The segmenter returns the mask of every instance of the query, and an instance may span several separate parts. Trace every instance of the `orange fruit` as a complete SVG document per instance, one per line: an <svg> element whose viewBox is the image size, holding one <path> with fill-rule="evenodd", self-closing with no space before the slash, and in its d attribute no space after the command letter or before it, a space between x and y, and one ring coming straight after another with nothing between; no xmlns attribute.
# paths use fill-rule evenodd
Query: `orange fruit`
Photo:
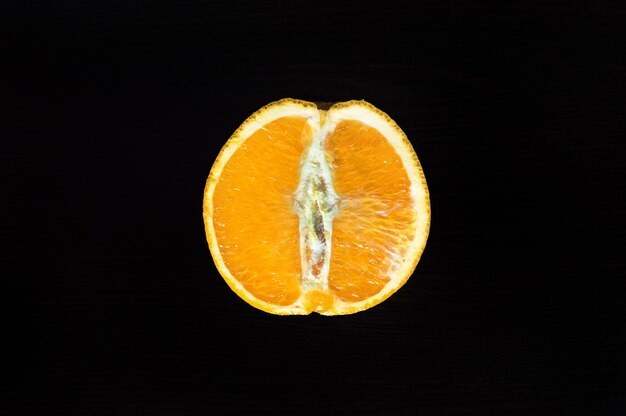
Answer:
<svg viewBox="0 0 626 416"><path fill-rule="evenodd" d="M365 101L350 101L337 103L322 111L314 103L287 98L268 104L247 118L225 144L213 164L204 190L203 215L208 245L216 267L231 289L252 306L270 313L285 315L317 313L328 315L350 314L365 310L385 300L399 289L413 273L426 244L430 222L430 204L426 180L414 149L404 133L388 115Z"/></svg>

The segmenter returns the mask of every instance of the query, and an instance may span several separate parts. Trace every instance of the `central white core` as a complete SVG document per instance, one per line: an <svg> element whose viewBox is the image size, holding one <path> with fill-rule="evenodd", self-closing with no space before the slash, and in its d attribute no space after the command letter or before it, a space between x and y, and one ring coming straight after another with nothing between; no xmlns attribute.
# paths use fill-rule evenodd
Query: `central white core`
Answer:
<svg viewBox="0 0 626 416"><path fill-rule="evenodd" d="M324 142L332 128L327 122L314 135L312 142L303 159L299 183L295 196L295 208L299 216L300 242L300 248L302 268L302 283L303 289L328 289L328 276L331 251L332 223L338 212L338 204L339 198L334 189L331 174L331 169L326 159L324 149Z"/></svg>

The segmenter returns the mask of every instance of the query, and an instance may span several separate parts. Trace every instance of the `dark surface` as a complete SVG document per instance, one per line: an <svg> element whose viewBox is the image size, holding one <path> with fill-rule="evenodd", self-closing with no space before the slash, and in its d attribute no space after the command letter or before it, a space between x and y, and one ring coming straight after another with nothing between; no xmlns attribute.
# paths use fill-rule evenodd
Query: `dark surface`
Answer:
<svg viewBox="0 0 626 416"><path fill-rule="evenodd" d="M390 2L358 8L361 2L303 4L274 0L252 8L234 1L215 6L205 1L94 1L47 4L14 1L1 5L0 39L3 55L1 148L4 272L19 287L19 306L8 316L17 332L19 364L17 406L9 415L199 415L270 410L286 414L551 415L626 415L626 286L624 184L626 169L626 8L622 2L522 2L518 5ZM416 273L402 289L384 303L366 312L344 317L276 317L251 308L230 291L216 271L206 245L201 212L203 184L220 146L247 116L266 103L285 96L323 102L363 98L390 114L410 137L424 167L431 193L433 218L430 238Z"/></svg>

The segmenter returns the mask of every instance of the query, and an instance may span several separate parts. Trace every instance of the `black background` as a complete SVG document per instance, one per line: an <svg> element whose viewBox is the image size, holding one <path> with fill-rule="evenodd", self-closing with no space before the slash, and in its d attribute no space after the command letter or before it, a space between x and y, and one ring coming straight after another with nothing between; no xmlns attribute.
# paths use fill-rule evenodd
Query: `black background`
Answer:
<svg viewBox="0 0 626 416"><path fill-rule="evenodd" d="M44 3L9 1L1 6L0 38L3 58L1 144L4 275L18 284L19 302L6 316L17 332L17 407L9 414L154 415L190 415L269 411L284 414L556 415L626 415L626 312L624 190L626 146L626 8L622 2L379 2L241 2L88 0ZM320 101L367 100L390 114L409 136L421 160L430 188L433 214L430 239L416 273L403 288L383 304L362 313L340 317L278 317L251 308L230 291L215 269L205 240L201 211L204 182L219 148L242 121L260 106L284 97Z"/></svg>

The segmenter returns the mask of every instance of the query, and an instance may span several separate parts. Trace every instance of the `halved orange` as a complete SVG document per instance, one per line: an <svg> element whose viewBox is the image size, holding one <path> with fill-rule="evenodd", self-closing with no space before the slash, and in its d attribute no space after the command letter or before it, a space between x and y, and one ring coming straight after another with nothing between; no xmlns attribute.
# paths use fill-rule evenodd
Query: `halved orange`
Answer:
<svg viewBox="0 0 626 416"><path fill-rule="evenodd" d="M350 314L365 310L385 300L399 289L413 273L425 247L430 225L430 204L426 180L414 149L404 133L388 115L367 102L358 100L336 103L326 110L319 109L314 103L288 98L268 104L247 118L225 144L212 166L204 191L203 214L208 245L217 269L233 291L252 306L270 313L285 315L317 313L328 315Z"/></svg>

